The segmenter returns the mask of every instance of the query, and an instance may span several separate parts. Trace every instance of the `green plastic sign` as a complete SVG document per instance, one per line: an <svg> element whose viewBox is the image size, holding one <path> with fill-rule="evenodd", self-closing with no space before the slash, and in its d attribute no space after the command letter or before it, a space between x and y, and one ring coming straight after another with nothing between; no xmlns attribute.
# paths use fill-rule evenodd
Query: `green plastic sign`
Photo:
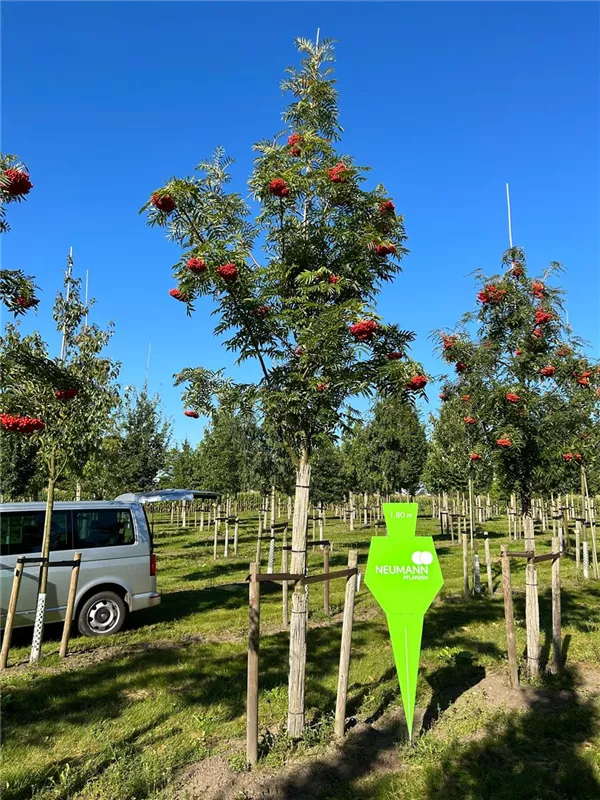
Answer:
<svg viewBox="0 0 600 800"><path fill-rule="evenodd" d="M443 579L432 537L416 536L418 503L391 503L383 505L388 537L372 537L364 581L386 614L399 681L409 736L412 740L412 733L424 614L443 585Z"/></svg>

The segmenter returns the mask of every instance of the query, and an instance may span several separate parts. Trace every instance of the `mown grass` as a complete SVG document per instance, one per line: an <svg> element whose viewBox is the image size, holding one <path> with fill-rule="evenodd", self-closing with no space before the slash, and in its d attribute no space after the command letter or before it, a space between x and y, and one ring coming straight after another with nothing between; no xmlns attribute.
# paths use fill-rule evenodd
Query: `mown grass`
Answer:
<svg viewBox="0 0 600 800"><path fill-rule="evenodd" d="M244 765L247 611L247 586L243 583L255 551L257 521L249 515L241 527L238 557L212 559L212 532L192 528L174 530L162 519L154 531L162 605L131 617L127 629L109 639L73 638L70 658L61 663L57 655L60 631L47 630L43 662L37 669L26 665L29 640L25 631L16 632L10 667L3 676L3 745L2 794L5 800L76 798L136 799L159 796L177 768L222 752L238 770ZM454 715L452 704L459 695L505 661L505 633L501 590L492 598L463 598L461 550L440 537L437 524L422 516L417 532L434 536L446 584L425 619L417 704L426 710L426 730L413 747L403 746L404 769L397 774L368 778L369 766L339 785L331 800L418 798L600 797L598 707L577 698L547 723L542 708L523 713L471 709ZM311 587L306 702L309 727L305 740L293 747L283 734L287 700L287 634L281 625L281 588L262 583L260 678L261 765L280 765L296 751L318 753L331 734L336 691L344 581L333 581L330 594L333 619L328 621L322 611L322 586ZM364 584L357 597L347 714L371 721L401 702L385 619ZM600 663L600 585L594 581L584 583L567 557L562 561L564 650L568 662ZM358 525L353 533L337 520L328 522L326 536L334 542L330 569L345 567L348 547L359 548L359 564L365 565L372 530ZM550 649L550 566L544 562L539 569L543 657ZM513 560L518 649L524 652L524 566ZM503 520L487 524L495 557L505 539ZM318 548L309 554L311 572L320 571L322 556ZM538 551L550 549L550 535L538 534ZM532 775L539 789L527 795L522 793ZM498 586L500 566L494 563L494 583ZM552 775L553 783L543 784L544 773ZM575 780L572 795L565 787Z"/></svg>

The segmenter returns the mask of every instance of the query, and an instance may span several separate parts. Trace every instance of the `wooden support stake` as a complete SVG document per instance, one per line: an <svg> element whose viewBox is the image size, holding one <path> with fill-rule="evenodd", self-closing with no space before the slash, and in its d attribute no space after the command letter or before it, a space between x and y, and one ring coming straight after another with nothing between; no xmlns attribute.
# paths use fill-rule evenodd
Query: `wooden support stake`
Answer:
<svg viewBox="0 0 600 800"><path fill-rule="evenodd" d="M304 729L304 703L306 652L306 627L301 621L306 618L308 601L308 596L304 586L296 584L292 597L292 605L290 627L290 646L288 696L288 734L292 739L300 738ZM292 570L295 564L292 560Z"/></svg>
<svg viewBox="0 0 600 800"><path fill-rule="evenodd" d="M284 627L287 628L289 623L288 612L288 581L282 581L282 619ZM288 555L286 531L284 529L282 543L282 573L288 573Z"/></svg>
<svg viewBox="0 0 600 800"><path fill-rule="evenodd" d="M68 647L76 597L81 558L81 553L78 552L74 554L74 565L72 568L67 605L64 622L63 631L60 649L60 658L66 658L68 651Z"/></svg>
<svg viewBox="0 0 600 800"><path fill-rule="evenodd" d="M562 666L561 639L561 590L560 567L560 557L556 557L552 563L552 631L553 649L552 672L557 675L561 670ZM553 539L552 549L555 553L559 552L558 547L558 539Z"/></svg>
<svg viewBox="0 0 600 800"><path fill-rule="evenodd" d="M15 617L23 570L23 556L18 556L13 575L13 580L5 624L2 646L0 653L0 669L5 669L7 665Z"/></svg>
<svg viewBox="0 0 600 800"><path fill-rule="evenodd" d="M251 563L250 568L249 595L249 627L248 650L247 685L247 737L246 748L248 764L254 765L258 757L258 695L259 673L259 644L260 622L260 583L255 579L260 567L258 563Z"/></svg>
<svg viewBox="0 0 600 800"><path fill-rule="evenodd" d="M238 551L239 526L239 518L236 514L235 520L234 535L234 555L237 555Z"/></svg>
<svg viewBox="0 0 600 800"><path fill-rule="evenodd" d="M350 656L357 574L348 577L346 585L341 644L335 719L335 736L341 739L344 735ZM348 557L348 568L357 568L358 550L349 550Z"/></svg>
<svg viewBox="0 0 600 800"><path fill-rule="evenodd" d="M538 588L537 566L532 558L528 558L526 568L526 609L527 656L528 672L529 677L537 677L539 673L539 664L540 642Z"/></svg>
<svg viewBox="0 0 600 800"><path fill-rule="evenodd" d="M469 580L468 537L466 533L462 533L463 564L464 593L467 598L470 594Z"/></svg>
<svg viewBox="0 0 600 800"><path fill-rule="evenodd" d="M490 597L493 595L493 581L491 559L489 538L489 534L486 532L484 535L484 544L486 564L486 568L488 588L488 593Z"/></svg>
<svg viewBox="0 0 600 800"><path fill-rule="evenodd" d="M510 560L507 554L508 549L507 546L502 546L501 552L502 574L502 580L504 603L505 618L510 684L512 688L517 688L519 684L514 617L510 567Z"/></svg>
<svg viewBox="0 0 600 800"><path fill-rule="evenodd" d="M330 613L329 596L329 590L330 584L329 580L324 580L324 612L328 617ZM323 572L327 574L329 571L329 554L330 550L328 544L323 547L323 557L324 563Z"/></svg>

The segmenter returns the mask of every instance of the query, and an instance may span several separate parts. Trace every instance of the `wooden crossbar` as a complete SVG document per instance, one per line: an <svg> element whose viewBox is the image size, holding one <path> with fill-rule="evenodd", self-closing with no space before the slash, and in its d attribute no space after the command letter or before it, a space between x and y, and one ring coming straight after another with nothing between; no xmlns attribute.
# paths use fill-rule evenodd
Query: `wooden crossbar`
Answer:
<svg viewBox="0 0 600 800"><path fill-rule="evenodd" d="M255 575L248 575L245 580L248 581L253 580L261 582L265 582L269 581L273 582L286 581L297 583L298 582L303 585L331 580L338 578L351 576L357 574L358 570L356 567L344 570L325 573L319 575L307 576L291 573L258 573Z"/></svg>

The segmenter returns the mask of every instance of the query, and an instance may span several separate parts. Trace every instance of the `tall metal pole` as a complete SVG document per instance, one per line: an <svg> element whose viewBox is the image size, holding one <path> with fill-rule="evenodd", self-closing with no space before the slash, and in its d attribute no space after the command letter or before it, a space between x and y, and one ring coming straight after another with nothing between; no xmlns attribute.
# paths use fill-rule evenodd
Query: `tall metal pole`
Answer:
<svg viewBox="0 0 600 800"><path fill-rule="evenodd" d="M506 185L507 211L508 213L508 227L509 241L509 245L512 250L513 247L512 230L511 213L510 198L509 189L509 185L507 182Z"/></svg>

